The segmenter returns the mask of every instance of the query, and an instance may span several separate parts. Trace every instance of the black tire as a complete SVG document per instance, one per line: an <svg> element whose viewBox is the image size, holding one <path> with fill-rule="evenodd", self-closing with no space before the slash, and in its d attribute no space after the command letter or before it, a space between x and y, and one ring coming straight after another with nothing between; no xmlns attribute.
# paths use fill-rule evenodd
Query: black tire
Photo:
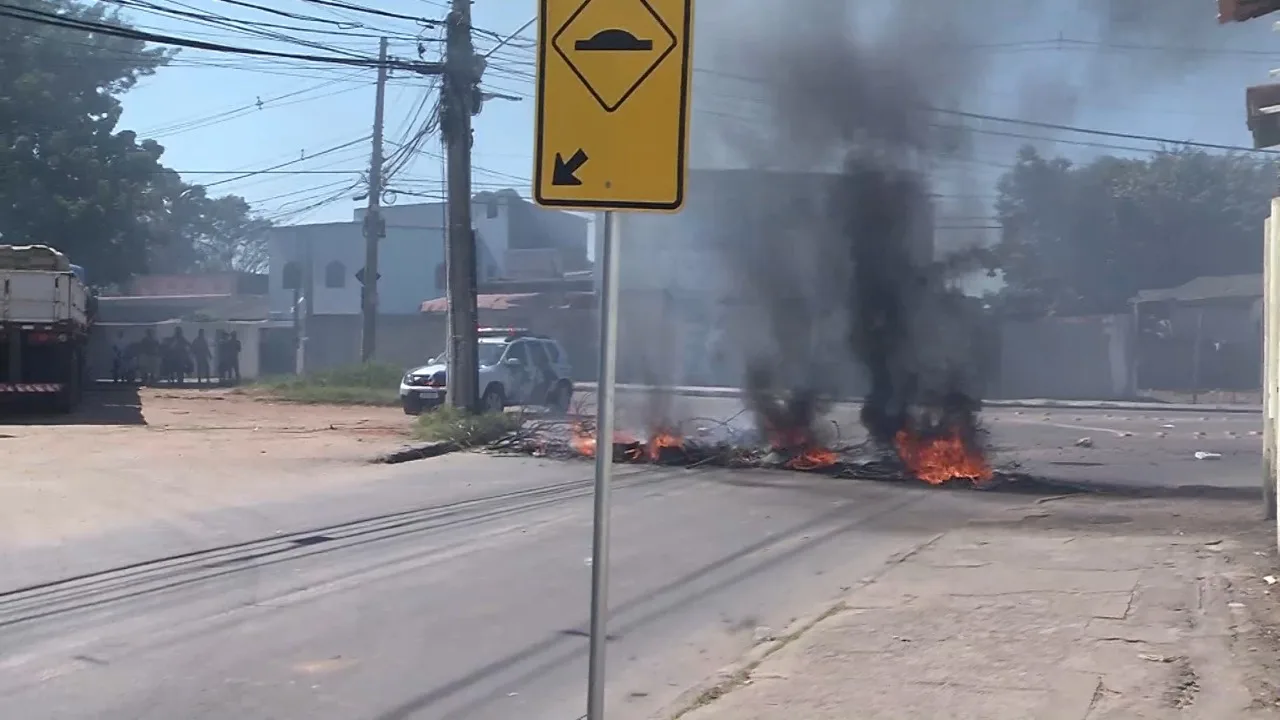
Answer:
<svg viewBox="0 0 1280 720"><path fill-rule="evenodd" d="M555 385L547 397L546 407L553 413L562 415L568 413L572 399L572 387L568 382L562 381Z"/></svg>
<svg viewBox="0 0 1280 720"><path fill-rule="evenodd" d="M506 406L506 401L505 394L500 384L492 383L486 388L481 399L481 410L484 412L502 412Z"/></svg>
<svg viewBox="0 0 1280 720"><path fill-rule="evenodd" d="M402 407L405 414L415 416L421 414L423 409L420 401L411 396L407 396L402 399Z"/></svg>

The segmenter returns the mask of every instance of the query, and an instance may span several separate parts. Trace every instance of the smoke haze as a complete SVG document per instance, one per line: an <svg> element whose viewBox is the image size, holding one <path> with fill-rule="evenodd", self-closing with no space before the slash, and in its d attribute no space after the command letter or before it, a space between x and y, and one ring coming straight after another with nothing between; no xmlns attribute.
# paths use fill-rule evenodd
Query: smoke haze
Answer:
<svg viewBox="0 0 1280 720"><path fill-rule="evenodd" d="M1011 158L1027 133L1045 150L1054 133L1005 125L986 125L927 108L967 110L1068 124L1086 101L1101 105L1130 92L1178 80L1192 69L1198 50L1221 44L1212 3L1169 3L1158 0L978 0L852 1L830 0L700 0L695 51L693 166L760 171L703 173L691 181L687 211L663 222L676 224L686 242L676 263L652 262L647 272L673 279L666 288L669 309L626 324L644 337L646 381L664 384L688 382L689 350L664 343L664 328L681 320L682 305L712 308L697 322L727 331L704 349L706 364L737 368L728 380L767 390L754 398L757 414L821 414L819 397L851 391L871 394L867 427L883 441L915 406L968 407L979 394L974 358L981 354L971 313L934 260L948 252L988 241L994 178L1003 168L974 158ZM1107 43L1150 47L1128 63L1105 57ZM1042 49L1060 33L1058 62L1035 62L1027 49ZM778 394L790 398L793 407L779 410L768 403ZM642 243L643 232L626 234L632 243Z"/></svg>

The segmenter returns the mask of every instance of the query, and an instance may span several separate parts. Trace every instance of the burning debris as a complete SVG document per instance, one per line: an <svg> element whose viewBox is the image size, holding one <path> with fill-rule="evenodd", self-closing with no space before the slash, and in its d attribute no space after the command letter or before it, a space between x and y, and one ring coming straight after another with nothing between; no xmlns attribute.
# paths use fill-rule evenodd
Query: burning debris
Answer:
<svg viewBox="0 0 1280 720"><path fill-rule="evenodd" d="M836 477L885 481L922 481L928 484L990 490L1024 478L1020 474L995 470L981 454L973 454L957 436L941 435L919 443L905 435L898 453L887 455L872 452L865 443L828 445L818 444L818 434L803 436L764 433L764 437L725 426L714 433L703 427L695 434L686 434L678 427L656 428L643 435L617 431L610 446L614 463L648 464L672 467L788 470ZM503 449L568 460L594 458L599 446L591 422L581 421L557 428L545 426Z"/></svg>

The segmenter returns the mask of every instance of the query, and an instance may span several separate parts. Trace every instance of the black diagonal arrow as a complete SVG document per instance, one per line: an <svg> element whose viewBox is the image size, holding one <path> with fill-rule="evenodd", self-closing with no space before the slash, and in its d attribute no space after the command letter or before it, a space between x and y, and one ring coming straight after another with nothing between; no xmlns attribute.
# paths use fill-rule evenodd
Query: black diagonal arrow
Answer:
<svg viewBox="0 0 1280 720"><path fill-rule="evenodd" d="M578 149L566 162L560 153L556 153L551 185L556 186L582 186L582 181L576 176L576 172L590 159L583 149Z"/></svg>

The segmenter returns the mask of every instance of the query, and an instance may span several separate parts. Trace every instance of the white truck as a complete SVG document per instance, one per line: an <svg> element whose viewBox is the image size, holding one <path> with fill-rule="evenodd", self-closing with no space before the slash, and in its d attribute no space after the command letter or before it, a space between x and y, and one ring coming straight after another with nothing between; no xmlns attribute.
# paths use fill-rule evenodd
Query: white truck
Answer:
<svg viewBox="0 0 1280 720"><path fill-rule="evenodd" d="M95 303L91 292L85 282L83 269L71 264L63 253L44 245L0 245L0 409L23 400L34 400L60 413L68 413L76 408L82 397L86 366L85 362Z"/></svg>

